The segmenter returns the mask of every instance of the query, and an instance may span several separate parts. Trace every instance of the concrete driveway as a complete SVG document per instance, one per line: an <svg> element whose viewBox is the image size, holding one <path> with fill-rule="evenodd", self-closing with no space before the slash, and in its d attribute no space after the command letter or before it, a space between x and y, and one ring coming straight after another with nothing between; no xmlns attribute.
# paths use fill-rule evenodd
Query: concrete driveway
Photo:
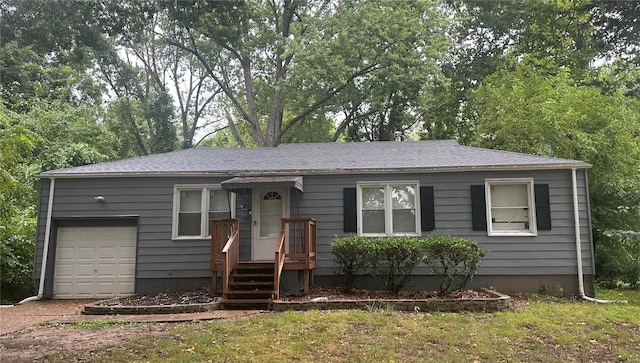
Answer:
<svg viewBox="0 0 640 363"><path fill-rule="evenodd" d="M43 300L41 301L34 301L25 303L21 305L0 307L0 336L21 330L30 326L53 320L57 320L68 317L79 315L83 309L84 305L95 300Z"/></svg>

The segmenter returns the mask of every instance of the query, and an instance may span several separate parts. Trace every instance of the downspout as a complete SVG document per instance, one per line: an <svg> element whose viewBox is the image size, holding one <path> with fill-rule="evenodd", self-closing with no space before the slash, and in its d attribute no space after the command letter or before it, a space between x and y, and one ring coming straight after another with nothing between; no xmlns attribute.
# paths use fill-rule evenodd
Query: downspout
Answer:
<svg viewBox="0 0 640 363"><path fill-rule="evenodd" d="M45 232L43 253L42 257L41 266L39 285L38 292L36 296L29 297L22 300L17 304L22 304L26 302L41 300L43 298L44 290L44 285L46 270L48 256L49 244L51 228L52 214L53 204L55 185L55 178L51 177L49 196L47 212Z"/></svg>
<svg viewBox="0 0 640 363"><path fill-rule="evenodd" d="M583 269L582 262L581 239L579 217L579 206L577 188L577 183L576 168L571 168L572 176L573 203L574 217L574 222L576 246L577 266L578 272L579 294L580 298L589 301L597 303L610 303L614 301L596 299L585 295L584 288Z"/></svg>

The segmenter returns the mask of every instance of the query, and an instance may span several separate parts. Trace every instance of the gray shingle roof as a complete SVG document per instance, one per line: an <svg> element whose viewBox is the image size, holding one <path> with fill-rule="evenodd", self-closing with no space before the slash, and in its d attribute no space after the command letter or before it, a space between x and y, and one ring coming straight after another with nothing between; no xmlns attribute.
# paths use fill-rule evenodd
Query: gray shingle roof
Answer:
<svg viewBox="0 0 640 363"><path fill-rule="evenodd" d="M589 168L589 164L579 161L463 146L452 140L397 142L393 141L375 142L285 144L272 148L196 148L71 168L50 171L40 174L44 177L119 175L178 175L182 174L239 175L266 175L379 172L426 171L493 169L524 169Z"/></svg>

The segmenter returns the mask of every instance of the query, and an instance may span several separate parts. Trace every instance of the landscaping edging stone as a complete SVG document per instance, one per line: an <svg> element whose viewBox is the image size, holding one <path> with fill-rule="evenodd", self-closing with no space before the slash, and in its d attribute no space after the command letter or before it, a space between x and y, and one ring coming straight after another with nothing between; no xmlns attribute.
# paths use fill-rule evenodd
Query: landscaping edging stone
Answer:
<svg viewBox="0 0 640 363"><path fill-rule="evenodd" d="M278 312L293 310L303 311L308 310L328 310L351 309L365 310L390 308L397 311L446 312L470 311L475 312L490 312L503 311L512 309L511 297L492 290L481 289L492 297L486 298L452 299L375 299L312 301L293 301L275 300L270 305L270 310ZM144 306L130 306L113 304L120 299L115 298L86 304L81 314L88 315L132 315L196 313L222 309L219 302L191 304L156 305Z"/></svg>
<svg viewBox="0 0 640 363"><path fill-rule="evenodd" d="M313 302L314 301L289 301L277 300L272 302L271 309L278 312L290 310L317 310L350 309L382 309L391 308L398 311L443 312L471 311L474 312L492 312L510 310L512 309L511 297L492 290L484 289L481 290L493 297L487 298L455 299L377 299L355 300L333 300Z"/></svg>
<svg viewBox="0 0 640 363"><path fill-rule="evenodd" d="M113 299L104 300L86 304L82 313L86 315L132 315L155 314L170 314L191 313L206 312L220 309L220 302L192 304L155 305L145 306L126 306L114 305L110 306L107 304L118 300L118 298Z"/></svg>

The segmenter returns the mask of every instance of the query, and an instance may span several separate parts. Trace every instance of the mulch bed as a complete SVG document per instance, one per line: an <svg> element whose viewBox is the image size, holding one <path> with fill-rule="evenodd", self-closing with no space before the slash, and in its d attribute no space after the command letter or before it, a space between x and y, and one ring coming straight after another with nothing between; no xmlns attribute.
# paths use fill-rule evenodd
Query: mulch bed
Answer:
<svg viewBox="0 0 640 363"><path fill-rule="evenodd" d="M394 295L385 290L354 289L350 292L343 292L339 287L327 287L317 286L312 288L308 294L281 295L280 299L284 301L309 301L319 297L326 298L331 301L342 300L368 300L375 299L382 300L405 299L463 299L486 298L492 297L483 291L467 290L457 290L445 295L441 295L436 291L401 291L398 295ZM209 288L202 289L167 293L161 293L154 295L138 295L116 299L101 301L96 305L103 306L147 306L170 305L180 305L214 303L220 299L219 294L213 294Z"/></svg>
<svg viewBox="0 0 640 363"><path fill-rule="evenodd" d="M483 291L467 290L457 290L441 296L438 291L409 291L403 290L398 295L394 295L386 290L353 289L351 292L343 292L340 288L334 287L323 287L319 286L311 288L309 294L287 295L281 295L280 299L284 301L309 301L316 298L325 297L330 301L341 300L370 300L374 299L381 300L406 299L411 299L415 300L422 299L461 299L490 298L492 296Z"/></svg>
<svg viewBox="0 0 640 363"><path fill-rule="evenodd" d="M323 287L319 286L312 288L308 294L281 295L280 300L274 301L269 308L275 311L320 309L359 309L372 304L383 303L398 310L411 311L499 311L512 308L508 296L485 291L465 290L458 290L441 296L437 291L402 291L396 296L384 290L355 289L347 293L343 292L339 287ZM207 287L202 289L151 295L141 295L107 300L85 305L83 314L103 315L112 314L161 314L201 312L219 309L220 296L211 292Z"/></svg>
<svg viewBox="0 0 640 363"><path fill-rule="evenodd" d="M102 301L96 304L99 306L148 306L171 305L179 305L200 304L213 303L220 299L220 295L213 294L209 288L202 288L204 289L166 293L161 293L154 295L138 295Z"/></svg>

